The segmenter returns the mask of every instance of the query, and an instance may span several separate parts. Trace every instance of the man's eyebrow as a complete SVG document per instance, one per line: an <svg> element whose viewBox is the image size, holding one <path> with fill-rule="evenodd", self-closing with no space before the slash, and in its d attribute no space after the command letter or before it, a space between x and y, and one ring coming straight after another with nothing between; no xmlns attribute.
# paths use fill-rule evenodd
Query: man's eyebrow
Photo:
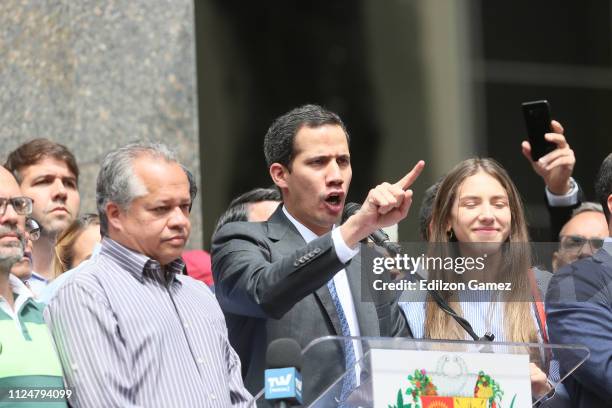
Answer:
<svg viewBox="0 0 612 408"><path fill-rule="evenodd" d="M315 154L317 155L309 156L306 159L309 161L320 159L329 159L333 156L329 155L321 154Z"/></svg>
<svg viewBox="0 0 612 408"><path fill-rule="evenodd" d="M49 173L42 173L33 178L33 180L37 180L51 177L55 178L58 177L57 173L51 172L47 172ZM76 181L77 177L73 175L67 175L65 176L59 176L62 180L72 180Z"/></svg>
<svg viewBox="0 0 612 408"><path fill-rule="evenodd" d="M308 156L306 160L322 159L323 158L327 159L338 158L350 158L350 154L346 153L336 155L334 154L313 154L312 156Z"/></svg>
<svg viewBox="0 0 612 408"><path fill-rule="evenodd" d="M51 180L56 177L52 174L41 174L31 179L31 183L36 183L41 181L50 180Z"/></svg>
<svg viewBox="0 0 612 408"><path fill-rule="evenodd" d="M177 200L175 197L167 197L163 198L159 198L155 200L153 202L158 204L161 203L166 204L170 204ZM178 198L178 202L182 204L187 204L192 202L191 198L190 197L187 197L183 198Z"/></svg>

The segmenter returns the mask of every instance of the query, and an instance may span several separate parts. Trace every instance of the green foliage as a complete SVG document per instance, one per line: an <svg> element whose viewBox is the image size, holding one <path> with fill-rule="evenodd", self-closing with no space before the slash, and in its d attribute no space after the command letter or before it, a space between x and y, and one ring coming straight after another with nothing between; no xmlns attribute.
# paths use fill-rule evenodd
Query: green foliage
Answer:
<svg viewBox="0 0 612 408"><path fill-rule="evenodd" d="M397 405L388 405L388 408L413 408L412 404L405 404L403 398L402 392L401 389L398 389L396 404ZM420 404L418 404L414 406L414 408L420 408Z"/></svg>
<svg viewBox="0 0 612 408"><path fill-rule="evenodd" d="M435 392L437 388L433 384L430 376L426 374L426 370L422 369L421 370L415 369L414 374L412 375L408 375L407 379L409 380L412 386L406 390L406 394L412 396L414 400L415 400L422 395L427 395L425 391Z"/></svg>
<svg viewBox="0 0 612 408"><path fill-rule="evenodd" d="M500 403L504 394L499 384L490 376L482 371L479 371L478 378L476 384L476 388L483 387L490 387L492 390L492 395L489 399L489 403L493 403L497 400Z"/></svg>

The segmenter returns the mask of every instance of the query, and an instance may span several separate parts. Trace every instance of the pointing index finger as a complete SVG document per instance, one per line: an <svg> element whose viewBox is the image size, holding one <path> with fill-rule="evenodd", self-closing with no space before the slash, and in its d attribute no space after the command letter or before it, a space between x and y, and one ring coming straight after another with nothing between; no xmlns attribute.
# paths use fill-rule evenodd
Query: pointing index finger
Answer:
<svg viewBox="0 0 612 408"><path fill-rule="evenodd" d="M421 173L426 163L421 159L413 168L410 172L406 174L403 178L398 181L395 185L401 188L405 191L411 186Z"/></svg>

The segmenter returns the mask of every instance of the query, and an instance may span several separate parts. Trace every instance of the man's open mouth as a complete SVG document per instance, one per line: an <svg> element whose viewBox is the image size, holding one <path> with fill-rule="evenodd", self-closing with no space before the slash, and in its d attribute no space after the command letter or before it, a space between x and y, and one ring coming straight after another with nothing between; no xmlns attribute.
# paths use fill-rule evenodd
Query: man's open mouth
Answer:
<svg viewBox="0 0 612 408"><path fill-rule="evenodd" d="M337 192L339 193L331 193L327 195L325 199L326 203L327 203L333 206L337 206L341 204L343 199L343 193Z"/></svg>

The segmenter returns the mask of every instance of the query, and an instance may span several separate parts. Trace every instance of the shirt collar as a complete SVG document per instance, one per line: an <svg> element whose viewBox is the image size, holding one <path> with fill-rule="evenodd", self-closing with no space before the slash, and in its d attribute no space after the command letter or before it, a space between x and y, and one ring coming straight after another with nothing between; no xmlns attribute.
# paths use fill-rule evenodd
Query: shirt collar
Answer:
<svg viewBox="0 0 612 408"><path fill-rule="evenodd" d="M603 248L612 256L612 237L606 237L604 240L604 244Z"/></svg>
<svg viewBox="0 0 612 408"><path fill-rule="evenodd" d="M157 261L142 254L132 250L115 241L108 237L104 237L101 244L100 255L105 255L110 257L118 263L138 280L142 283L146 278L150 278L162 283L167 284L175 280L181 282L175 278L177 274L181 274L185 266L183 261L180 257L171 262L164 267Z"/></svg>
<svg viewBox="0 0 612 408"><path fill-rule="evenodd" d="M9 284L14 294L15 294L19 297L22 296L25 298L32 298L33 295L30 289L25 285L23 281L10 273L9 278Z"/></svg>
<svg viewBox="0 0 612 408"><path fill-rule="evenodd" d="M32 271L31 274L30 280L38 280L45 283L48 283L48 279L37 273L36 271Z"/></svg>
<svg viewBox="0 0 612 408"><path fill-rule="evenodd" d="M17 316L21 313L21 311L25 306L27 304L33 305L35 308L37 304L34 300L32 291L17 277L9 273L9 285L14 295L14 315ZM9 306L0 305L3 310ZM13 314L5 310L9 315ZM5 303L7 299L3 299Z"/></svg>
<svg viewBox="0 0 612 408"><path fill-rule="evenodd" d="M307 243L311 243L310 242L318 237L316 234L309 229L294 218L288 211L284 205L282 209L285 215L289 220L296 228L305 241Z"/></svg>

